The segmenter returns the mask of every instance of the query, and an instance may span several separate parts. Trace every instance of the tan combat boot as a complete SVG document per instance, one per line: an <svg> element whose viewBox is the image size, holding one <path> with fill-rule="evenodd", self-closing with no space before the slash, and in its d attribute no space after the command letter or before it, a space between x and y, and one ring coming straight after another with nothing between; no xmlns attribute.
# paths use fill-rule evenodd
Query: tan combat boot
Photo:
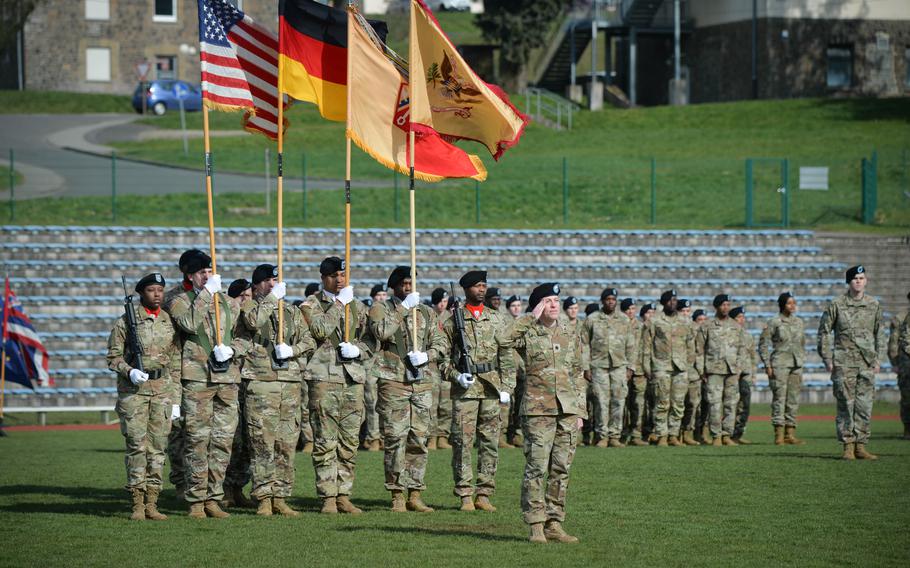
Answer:
<svg viewBox="0 0 910 568"><path fill-rule="evenodd" d="M804 445L806 442L798 438L795 436L796 426L786 426L785 429L784 439L784 443L791 445Z"/></svg>
<svg viewBox="0 0 910 568"><path fill-rule="evenodd" d="M690 446L697 446L702 445L697 441L695 439L692 431L686 430L683 434L683 444Z"/></svg>
<svg viewBox="0 0 910 568"><path fill-rule="evenodd" d="M490 501L488 496L484 495L479 495L475 500L474 504L477 509L488 512L495 512L496 508Z"/></svg>
<svg viewBox="0 0 910 568"><path fill-rule="evenodd" d="M844 450L841 459L845 460L852 461L856 459L854 448L854 443L844 443Z"/></svg>
<svg viewBox="0 0 910 568"><path fill-rule="evenodd" d="M655 444L658 440L658 436L654 433L650 433L646 441L650 444Z"/></svg>
<svg viewBox="0 0 910 568"><path fill-rule="evenodd" d="M210 517L219 519L226 518L230 516L227 512L223 511L220 507L219 502L213 500L205 501L204 510L205 514Z"/></svg>
<svg viewBox="0 0 910 568"><path fill-rule="evenodd" d="M341 495L336 498L336 504L337 508L340 513L355 515L359 515L363 513L363 510L355 506L350 500L348 496L344 495Z"/></svg>
<svg viewBox="0 0 910 568"><path fill-rule="evenodd" d="M461 502L460 511L468 512L472 512L476 510L472 496L467 495L461 497Z"/></svg>
<svg viewBox="0 0 910 568"><path fill-rule="evenodd" d="M324 497L323 500L323 504L320 512L323 514L338 514L337 503L337 497Z"/></svg>
<svg viewBox="0 0 910 568"><path fill-rule="evenodd" d="M312 453L313 449L313 443L311 442L307 442L303 445L302 452L305 453Z"/></svg>
<svg viewBox="0 0 910 568"><path fill-rule="evenodd" d="M722 445L727 446L735 446L739 445L736 441L729 436L722 436Z"/></svg>
<svg viewBox="0 0 910 568"><path fill-rule="evenodd" d="M509 440L512 445L516 447L522 447L523 445L523 436L519 434L515 434Z"/></svg>
<svg viewBox="0 0 910 568"><path fill-rule="evenodd" d="M578 543L579 539L578 538L568 534L563 530L559 521L553 520L552 519L547 521L544 530L545 536L548 541L554 541L564 543Z"/></svg>
<svg viewBox="0 0 910 568"><path fill-rule="evenodd" d="M644 441L640 438L632 438L629 443L629 445L637 447L648 446L648 443Z"/></svg>
<svg viewBox="0 0 910 568"><path fill-rule="evenodd" d="M188 516L195 519L202 519L206 518L206 514L204 508L204 502L196 502L190 504Z"/></svg>
<svg viewBox="0 0 910 568"><path fill-rule="evenodd" d="M435 510L428 506L421 500L421 492L417 490L411 490L409 493L406 505L406 509L413 512L425 513L429 513Z"/></svg>
<svg viewBox="0 0 910 568"><path fill-rule="evenodd" d="M710 445L713 447L719 447L723 445L723 442L720 436L718 436L713 438Z"/></svg>
<svg viewBox="0 0 910 568"><path fill-rule="evenodd" d="M427 445L427 449L430 450L436 450L437 448L437 438L432 436L428 438Z"/></svg>
<svg viewBox="0 0 910 568"><path fill-rule="evenodd" d="M743 436L740 436L736 437L730 438L739 445L752 445L751 441L742 437Z"/></svg>
<svg viewBox="0 0 910 568"><path fill-rule="evenodd" d="M402 491L392 491L392 498L391 511L393 512L402 513L407 512L404 496Z"/></svg>
<svg viewBox="0 0 910 568"><path fill-rule="evenodd" d="M678 447L680 447L684 445L679 439L677 436L670 436L668 440L668 445Z"/></svg>
<svg viewBox="0 0 910 568"><path fill-rule="evenodd" d="M298 517L300 513L289 506L286 502L284 498L278 497L272 497L272 507L273 513L276 513L286 517Z"/></svg>
<svg viewBox="0 0 910 568"><path fill-rule="evenodd" d="M157 508L157 503L160 492L160 487L152 487L146 489L145 504L145 516L147 519L159 521L167 520L167 516L159 512Z"/></svg>
<svg viewBox="0 0 910 568"><path fill-rule="evenodd" d="M224 496L221 502L221 506L226 509L231 508L235 506L233 495L233 488L228 487L224 485Z"/></svg>
<svg viewBox="0 0 910 568"><path fill-rule="evenodd" d="M368 451L372 452L376 452L381 450L380 444L380 440L373 440L369 443L369 447Z"/></svg>
<svg viewBox="0 0 910 568"><path fill-rule="evenodd" d="M132 513L129 519L140 521L145 519L145 492L141 489L134 489L131 490L132 504Z"/></svg>
<svg viewBox="0 0 910 568"><path fill-rule="evenodd" d="M437 449L451 449L452 447L448 440L448 438L444 436L439 436L437 439Z"/></svg>
<svg viewBox="0 0 910 568"><path fill-rule="evenodd" d="M499 448L515 448L508 441L505 435L506 434L504 434L500 436L499 443Z"/></svg>
<svg viewBox="0 0 910 568"><path fill-rule="evenodd" d="M610 438L608 444L609 448L623 448L626 446L617 438Z"/></svg>
<svg viewBox="0 0 910 568"><path fill-rule="evenodd" d="M666 436L660 436L657 440L656 446L660 447L668 447L668 441Z"/></svg>
<svg viewBox="0 0 910 568"><path fill-rule="evenodd" d="M599 439L594 445L595 447L600 448L608 448L609 446L609 441L606 439Z"/></svg>
<svg viewBox="0 0 910 568"><path fill-rule="evenodd" d="M531 543L542 544L547 544L547 539L544 532L544 523L534 523L530 525L530 533L529 540Z"/></svg>
<svg viewBox="0 0 910 568"><path fill-rule="evenodd" d="M873 461L878 459L878 456L867 451L864 443L855 443L855 456L857 459L868 460Z"/></svg>
<svg viewBox="0 0 910 568"><path fill-rule="evenodd" d="M259 499L258 505L256 513L259 516L272 516L273 512L272 503L272 497L265 497Z"/></svg>
<svg viewBox="0 0 910 568"><path fill-rule="evenodd" d="M776 425L772 428L774 428L774 445L781 445L785 444L784 430L783 426Z"/></svg>

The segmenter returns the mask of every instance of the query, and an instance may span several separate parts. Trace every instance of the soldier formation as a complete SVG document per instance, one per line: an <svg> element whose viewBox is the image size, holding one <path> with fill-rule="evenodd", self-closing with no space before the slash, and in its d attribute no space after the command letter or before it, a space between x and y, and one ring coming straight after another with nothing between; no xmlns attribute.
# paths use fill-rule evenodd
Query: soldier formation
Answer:
<svg viewBox="0 0 910 568"><path fill-rule="evenodd" d="M321 281L302 302L286 303L287 290L275 265L259 264L250 280L233 280L226 294L207 254L191 249L179 258L183 281L165 293L165 279L157 272L144 277L134 286L140 300L133 326L122 316L110 332L108 362L119 378L117 410L126 442L127 489L132 494L132 519L166 520L157 507L166 452L171 462L171 480L193 518L228 517L223 507L256 506L258 515L298 516L288 503L295 482L294 449L311 451L322 514L362 514L352 500L358 449L384 452L384 477L393 512L433 512L422 499L429 449L452 448L453 491L463 511L493 511L499 448L522 445L526 459L520 505L532 542L578 542L562 529L570 468L579 443L606 448L745 444L751 391L760 360L771 386L774 444L804 444L795 436L806 338L794 296L785 292L778 299L780 314L767 323L756 348L745 324L746 313L725 294L715 296L713 319L669 289L660 296L658 307L621 298L617 288L604 288L600 303L587 306L581 319L576 297L561 298L558 283L543 283L532 290L525 309L519 295L502 300L499 289L488 287L486 271L474 270L462 275L463 304L440 288L424 304L414 289L410 267L399 267L362 302L355 300L342 258L328 257L319 266ZM866 273L861 265L846 271L847 293L831 302L821 318L817 348L831 376L837 403L837 437L844 444L843 459L878 459L868 451L875 374L886 347L881 305L865 293ZM899 374L905 439L910 439L910 320L906 312L892 320L888 355ZM251 503L241 489L252 481Z"/></svg>

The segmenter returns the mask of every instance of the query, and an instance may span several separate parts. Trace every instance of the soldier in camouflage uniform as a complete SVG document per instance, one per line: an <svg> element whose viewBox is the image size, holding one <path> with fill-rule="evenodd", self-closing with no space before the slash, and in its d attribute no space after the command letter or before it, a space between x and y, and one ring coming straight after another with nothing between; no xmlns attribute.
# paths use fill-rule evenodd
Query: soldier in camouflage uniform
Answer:
<svg viewBox="0 0 910 568"><path fill-rule="evenodd" d="M689 381L685 402L682 424L682 435L684 444L694 446L700 445L701 433L695 431L699 426L698 420L701 414L703 381L695 366L696 360L694 352L688 371ZM702 323L707 320L703 310L699 309L691 314L690 322L695 336L699 333Z"/></svg>
<svg viewBox="0 0 910 568"><path fill-rule="evenodd" d="M190 504L190 518L221 517L230 516L218 506L223 497L223 483L238 419L238 394L240 378L240 363L248 348L248 342L232 336L236 314L232 313L228 299L222 292L221 277L211 272L211 258L203 254L188 262L186 268L192 289L175 297L171 306L171 316L185 336L182 353L182 412L185 417L185 455L187 487L185 498ZM220 329L215 330L215 300L220 313Z"/></svg>
<svg viewBox="0 0 910 568"><path fill-rule="evenodd" d="M513 358L516 376L515 381L516 386L508 406L509 410L506 431L507 442L514 447L524 446L521 431L521 417L519 411L524 389L524 361L513 348ZM513 295L506 300L504 305L512 322L524 313L521 297Z"/></svg>
<svg viewBox="0 0 910 568"><path fill-rule="evenodd" d="M249 380L256 379L245 361L241 361L241 381L238 393L238 425L233 438L231 457L225 474L224 487L225 496L222 502L222 507L250 507L254 505L243 493L243 487L250 482L252 477L249 438L246 422L247 413L245 409L246 385ZM253 298L252 285L247 279L235 279L228 288L228 295L232 313L240 314L242 304ZM239 317L235 323L234 337L240 332L242 324Z"/></svg>
<svg viewBox="0 0 910 568"><path fill-rule="evenodd" d="M675 290L668 290L661 295L660 302L664 309L652 317L644 327L641 338L642 360L645 374L653 375L656 386L656 402L654 416L654 431L658 439L657 446L684 446L679 437L680 427L684 409L685 396L688 389L690 361L694 360L694 331L688 320L677 311L678 298Z"/></svg>
<svg viewBox="0 0 910 568"><path fill-rule="evenodd" d="M643 351L641 347L641 342L644 325L636 316L637 309L633 298L624 298L620 304L620 310L628 317L633 329L632 336L635 343L635 350L638 355L633 370L633 375L628 381L628 392L625 412L626 416L623 435L627 444L634 446L648 446L647 442L642 440L642 426L644 415L645 394L647 383L643 362Z"/></svg>
<svg viewBox="0 0 910 568"><path fill-rule="evenodd" d="M893 370L897 373L900 392L900 416L904 428L903 439L910 440L910 357L900 349L900 335L903 324L907 321L910 310L906 310L894 315L889 324L889 334L888 354ZM910 301L910 292L907 297Z"/></svg>
<svg viewBox="0 0 910 568"><path fill-rule="evenodd" d="M455 496L460 498L462 511L481 510L491 512L496 510L490 501L495 489L495 477L498 461L498 451L501 426L500 407L510 402L515 385L514 355L508 341L508 332L512 322L509 316L484 305L484 298L487 292L487 271L469 271L458 281L465 294L465 304L458 307L465 322L464 336L474 369L463 369L460 342L453 315L445 320L442 331L442 356L439 367L446 381L452 385L453 416L451 437L453 449L452 466ZM475 438L477 442L477 477L474 481L472 458Z"/></svg>
<svg viewBox="0 0 910 568"><path fill-rule="evenodd" d="M880 302L865 293L867 279L864 267L859 265L850 268L846 273L847 293L833 300L823 312L818 329L817 348L827 370L832 372L831 378L837 405L836 421L838 440L844 444L843 460L878 458L866 450L866 445L870 437L875 374L879 372L880 359L886 349L885 328ZM831 340L832 332L834 345L832 353Z"/></svg>
<svg viewBox="0 0 910 568"><path fill-rule="evenodd" d="M127 336L134 332L128 329L126 315L118 319L109 337L107 359L109 368L117 374L118 401L116 407L126 445L127 489L132 495L132 520L166 520L166 516L158 512L157 503L162 485L162 477L167 439L172 419L179 417L179 399L176 378L180 363L179 339L169 315L161 310L165 281L161 274L153 273L142 278L134 287L140 298L140 307L134 309L137 340L142 351L140 371L137 354L131 350Z"/></svg>
<svg viewBox="0 0 910 568"><path fill-rule="evenodd" d="M530 542L543 544L552 541L571 543L578 542L577 538L566 533L561 526L565 518L565 503L571 467L579 437L578 422L584 411L585 379L576 371L581 368L582 344L559 317L559 285L547 282L535 288L529 299L530 314L519 318L513 325L510 340L526 362L526 389L521 408L523 417L524 449L526 464L522 483L521 500L523 519L530 527Z"/></svg>
<svg viewBox="0 0 910 568"><path fill-rule="evenodd" d="M771 417L776 445L788 444L799 445L805 443L795 435L805 353L805 335L803 322L796 316L797 306L796 300L788 291L778 297L779 315L769 320L760 337L758 351L772 392Z"/></svg>
<svg viewBox="0 0 910 568"><path fill-rule="evenodd" d="M366 378L364 385L364 415L363 440L361 448L367 451L381 451L381 435L379 415L376 406L378 399L378 378L375 372L375 362L378 356L378 344L373 337L371 348L372 357L364 363ZM389 297L384 284L376 284L371 290L369 307L377 303L385 302ZM437 441L437 448L450 448L446 440L441 446Z"/></svg>
<svg viewBox="0 0 910 568"><path fill-rule="evenodd" d="M740 363L741 372L738 383L739 389L739 397L732 439L741 445L751 445L751 441L743 437L750 416L752 388L754 384L758 358L754 339L747 327L744 307L740 306L731 310L730 316L741 328L744 347L742 359Z"/></svg>
<svg viewBox="0 0 910 568"><path fill-rule="evenodd" d="M429 450L442 449L447 449L451 447L448 443L451 428L452 412L451 383L446 380L436 362L432 361L428 365L428 373L434 381L433 398L433 404L431 410L431 417L430 434L427 445ZM449 295L443 288L435 288L432 293L430 304L436 316L437 326L441 333L443 320L448 316ZM443 445L438 445L441 440Z"/></svg>
<svg viewBox="0 0 910 568"><path fill-rule="evenodd" d="M295 476L294 452L299 436L299 415L302 372L308 358L316 347L299 308L282 301L286 294L286 285L278 280L278 268L270 264L263 264L256 267L252 275L253 299L246 301L241 308L241 336L250 343L246 364L254 378L246 382L246 420L251 452L253 490L250 495L258 502L257 515L268 516L276 514L295 518L299 514L285 502L292 495ZM279 324L283 324L281 337L278 332Z"/></svg>
<svg viewBox="0 0 910 568"><path fill-rule="evenodd" d="M426 488L424 481L427 459L426 441L429 433L430 409L432 402L432 380L424 375L429 359L438 360L443 341L431 309L420 303L419 293L413 292L410 267L400 266L395 268L388 279L388 287L393 290L393 297L384 302L376 303L370 308L369 321L370 331L379 343L379 354L374 364L379 379L377 408L384 441L385 488L392 493L392 512L433 512L421 499L421 493ZM417 310L416 345L414 341L414 310ZM408 491L407 504L404 497L404 490Z"/></svg>
<svg viewBox="0 0 910 568"><path fill-rule="evenodd" d="M364 363L372 358L372 341L369 336L366 306L354 300L353 288L347 284L344 261L338 257L328 257L319 264L323 292L307 299L303 307L311 334L317 343L316 351L306 368L310 389L310 401L314 435L313 461L317 494L323 500L322 513L331 514L337 513L358 514L363 512L349 500L353 490L359 434L364 414L363 386L367 375Z"/></svg>
<svg viewBox="0 0 910 568"><path fill-rule="evenodd" d="M300 433L295 451L306 453L311 453L313 449L313 432L310 418L309 401L309 386L305 372L302 377L301 388L300 429ZM311 283L306 286L305 291L304 298L307 299L319 293L320 289L320 283ZM294 302L298 309L302 309L303 301ZM307 325L306 314L304 313L304 320Z"/></svg>
<svg viewBox="0 0 910 568"><path fill-rule="evenodd" d="M589 370L585 375L590 381L590 391L589 396L593 395L592 420L597 447L625 447L620 440L623 423L623 413L627 392L627 382L632 376L638 355L634 327L625 315L616 310L618 291L614 288L606 288L601 295L602 309L588 317L584 322L583 343L589 355Z"/></svg>
<svg viewBox="0 0 910 568"><path fill-rule="evenodd" d="M730 301L728 294L719 294L714 299L713 304L716 310L715 319L703 326L696 338L696 365L699 375L706 378L708 387L709 418L710 430L714 446L733 446L737 445L732 436L739 393L738 380L744 355L744 349L741 327L729 317Z"/></svg>
<svg viewBox="0 0 910 568"><path fill-rule="evenodd" d="M654 431L654 414L656 403L656 385L653 375L649 374L645 374L645 379L644 402L642 407L641 428L642 438L646 440L645 444L657 443L658 439ZM638 364L644 375L644 369L643 360L641 356L641 335L644 331L644 327L650 320L656 312L654 304L649 302L643 305L638 312L641 328L639 332L638 343Z"/></svg>

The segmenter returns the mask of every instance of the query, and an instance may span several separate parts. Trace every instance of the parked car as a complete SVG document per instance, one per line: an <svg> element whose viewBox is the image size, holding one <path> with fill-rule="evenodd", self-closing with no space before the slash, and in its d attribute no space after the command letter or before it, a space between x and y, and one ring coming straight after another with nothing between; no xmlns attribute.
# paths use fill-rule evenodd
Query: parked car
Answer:
<svg viewBox="0 0 910 568"><path fill-rule="evenodd" d="M200 111L202 106L201 88L197 85L177 80L155 80L139 84L134 92L132 103L135 111L141 113L143 109L142 104L143 89L146 102L146 109L159 116L163 115L169 110L179 110L179 98L183 98L184 107L186 111Z"/></svg>

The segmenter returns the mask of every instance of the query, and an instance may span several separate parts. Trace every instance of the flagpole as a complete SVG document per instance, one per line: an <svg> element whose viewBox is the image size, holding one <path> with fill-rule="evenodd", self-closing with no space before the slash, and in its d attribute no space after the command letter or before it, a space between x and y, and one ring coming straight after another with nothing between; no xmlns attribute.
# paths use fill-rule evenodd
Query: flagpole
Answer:
<svg viewBox="0 0 910 568"><path fill-rule="evenodd" d="M217 265L215 241L212 180L213 172L212 156L210 146L209 113L209 108L203 104L203 120L204 142L206 185L210 250L210 255L212 262L212 270L213 274L217 274ZM213 297L215 324L215 331L216 345L220 345L222 341L220 310L218 298L216 294Z"/></svg>
<svg viewBox="0 0 910 568"><path fill-rule="evenodd" d="M415 211L416 207L415 192L415 164L416 160L415 143L415 135L411 121L414 112L408 112L409 151L409 206L410 228L410 267L412 286L412 292L417 292L416 263L416 230ZM419 76L414 73L414 68L416 39L414 31L415 23L414 2L410 1L408 76L409 84ZM418 319L417 315L418 309L416 305L412 312L412 324L413 350L417 352L418 329ZM413 111L413 105L410 110Z"/></svg>
<svg viewBox="0 0 910 568"><path fill-rule="evenodd" d="M352 85L352 74L350 50L347 49L347 77L346 100L346 154L345 177L345 285L351 287L351 163L352 143L350 135L352 119L351 97ZM350 327L349 323L350 311L350 303L344 305L344 341L349 343L350 335ZM350 42L353 2L349 0L348 5L348 46L350 47Z"/></svg>
<svg viewBox="0 0 910 568"><path fill-rule="evenodd" d="M6 354L7 332L8 322L6 317L2 317L2 328L2 356L0 356L0 384L0 436L5 435L2 430L4 417L5 399ZM5 275L5 280L3 306L4 315L9 312L9 296L7 293L9 289L9 278L8 271Z"/></svg>
<svg viewBox="0 0 910 568"><path fill-rule="evenodd" d="M278 68L278 81L277 100L278 112L277 125L278 129L277 138L278 169L277 174L277 258L278 278L279 282L283 282L283 168L283 91L281 79L281 64ZM277 342L284 343L284 298L278 300L278 319ZM279 54L280 50L281 34L279 34Z"/></svg>

